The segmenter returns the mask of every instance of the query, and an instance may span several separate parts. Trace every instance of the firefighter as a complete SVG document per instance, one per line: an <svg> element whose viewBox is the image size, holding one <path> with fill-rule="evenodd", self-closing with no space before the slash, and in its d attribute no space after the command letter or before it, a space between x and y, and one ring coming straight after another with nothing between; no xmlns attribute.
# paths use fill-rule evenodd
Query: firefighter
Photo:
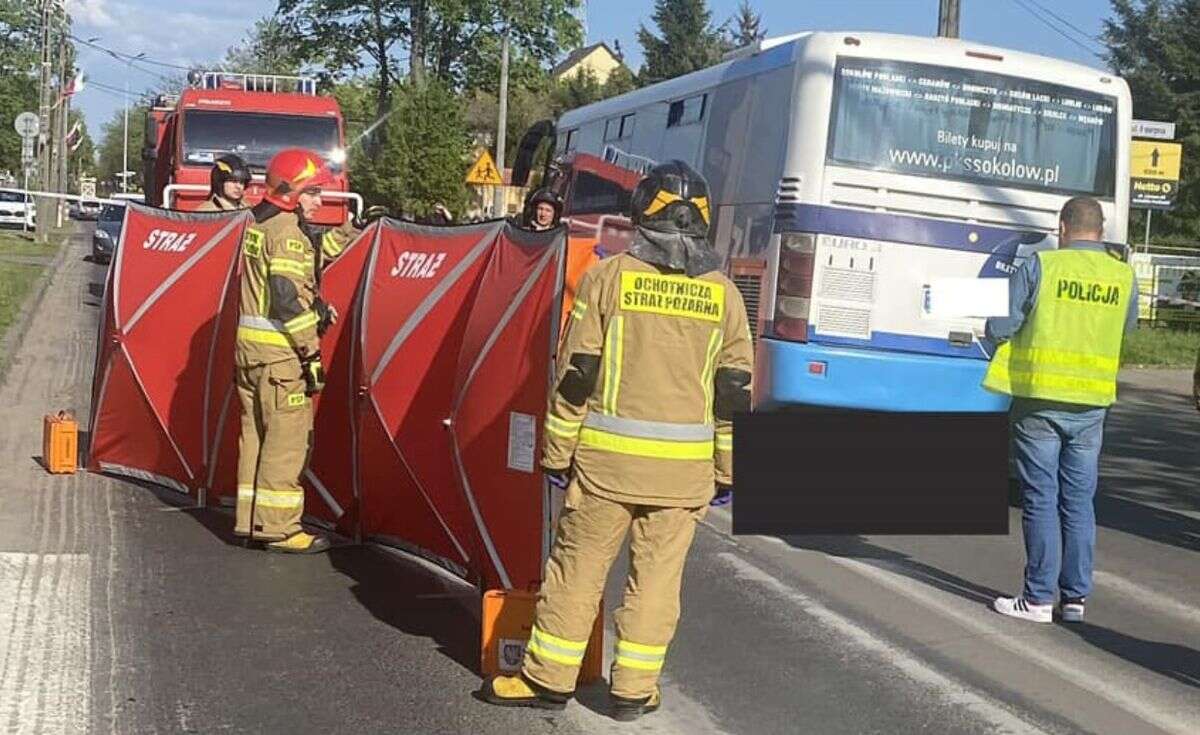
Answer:
<svg viewBox="0 0 1200 735"><path fill-rule="evenodd" d="M536 231L546 231L559 225L563 208L561 199L549 189L543 188L535 191L526 204L524 214L524 227Z"/></svg>
<svg viewBox="0 0 1200 735"><path fill-rule="evenodd" d="M632 197L635 240L627 252L602 260L583 276L558 357L556 382L549 398L542 466L552 483L567 490L554 546L546 565L531 636L520 674L490 678L479 692L485 700L498 705L561 709L572 695L611 563L630 534L630 569L623 602L614 619L618 636L610 685L613 718L628 722L661 706L658 680L677 624L683 564L697 525L717 489L732 486L732 419L735 412L749 410L752 363L751 339L743 300L733 283L718 271L721 261L708 242L709 207L706 181L684 162L672 161L654 168L637 186Z"/></svg>
<svg viewBox="0 0 1200 735"><path fill-rule="evenodd" d="M317 553L330 548L328 538L308 534L301 528L304 494L299 481L312 446L312 398L324 384L319 337L337 318L336 312L321 301L316 290L321 258L307 234L306 220L319 209L321 188L332 183L333 173L318 155L302 149L287 149L278 153L267 166L265 198L253 208L254 224L248 227L244 238L239 321L236 344L237 387L243 409L238 468L238 495L235 534L266 543L269 551L292 553Z"/></svg>
<svg viewBox="0 0 1200 735"><path fill-rule="evenodd" d="M215 212L245 209L247 205L244 201L245 190L251 180L251 174L249 168L241 158L233 154L225 154L216 159L210 173L210 188L209 197L195 210L201 212Z"/></svg>

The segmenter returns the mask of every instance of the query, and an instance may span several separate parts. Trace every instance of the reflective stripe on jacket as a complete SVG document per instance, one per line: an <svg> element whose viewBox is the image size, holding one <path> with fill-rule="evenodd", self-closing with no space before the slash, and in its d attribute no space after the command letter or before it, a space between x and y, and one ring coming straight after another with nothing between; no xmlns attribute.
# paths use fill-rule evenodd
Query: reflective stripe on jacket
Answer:
<svg viewBox="0 0 1200 735"><path fill-rule="evenodd" d="M990 364L983 385L988 389L1015 396L1094 406L1109 406L1115 401L1121 349L1129 302L1134 296L1134 273L1130 266L1106 253L1089 250L1066 249L1036 253L1042 273L1036 303L1030 316L1010 341L1000 346Z"/></svg>
<svg viewBox="0 0 1200 735"><path fill-rule="evenodd" d="M313 307L317 294L315 249L300 227L297 215L291 212L282 212L247 228L242 245L243 264L241 279L239 322L237 337L237 364L244 366L267 364L317 353L320 347L316 329L320 318Z"/></svg>
<svg viewBox="0 0 1200 735"><path fill-rule="evenodd" d="M558 354L556 386L550 397L545 429L543 465L555 469L573 464L584 490L618 501L651 505L695 507L712 497L714 482L732 484L732 416L718 409L718 372L723 370L742 375L747 404L753 356L747 318L740 293L724 275L714 272L695 278L664 272L625 253L605 260L586 271L580 283Z"/></svg>

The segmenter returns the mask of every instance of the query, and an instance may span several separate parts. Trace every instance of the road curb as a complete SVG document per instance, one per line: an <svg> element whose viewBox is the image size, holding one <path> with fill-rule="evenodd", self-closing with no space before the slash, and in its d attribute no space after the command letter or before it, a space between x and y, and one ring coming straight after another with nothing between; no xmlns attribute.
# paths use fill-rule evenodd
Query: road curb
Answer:
<svg viewBox="0 0 1200 735"><path fill-rule="evenodd" d="M16 361L16 356L32 323L34 315L40 306L54 277L59 271L71 251L71 241L74 235L68 234L52 261L46 265L26 296L15 320L0 339L0 356L6 357L0 363L0 386L5 385L10 369Z"/></svg>

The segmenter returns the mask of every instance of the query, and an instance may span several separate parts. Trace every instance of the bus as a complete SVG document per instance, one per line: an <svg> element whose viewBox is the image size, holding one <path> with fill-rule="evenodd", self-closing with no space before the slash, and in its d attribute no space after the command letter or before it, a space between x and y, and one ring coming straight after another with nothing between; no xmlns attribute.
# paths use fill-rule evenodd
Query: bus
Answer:
<svg viewBox="0 0 1200 735"><path fill-rule="evenodd" d="M756 342L754 411L785 411L809 407L854 412L1004 414L1010 401L981 387L990 354L981 337L986 316L996 315L996 297L1007 302L1006 279L1030 252L1057 247L1057 216L1065 200L1078 194L1096 197L1105 212L1105 241L1123 248L1128 222L1131 101L1127 83L1110 73L1075 63L954 39L848 32L808 32L763 41L731 53L718 65L564 113L556 122L534 126L520 145L513 180L528 176L543 137L551 148L542 176L564 198L567 217L620 219L628 202L614 178L574 171L573 161L591 157L641 172L660 160L683 159L705 175L710 187L712 241L748 306ZM935 295L956 291L957 311L934 308ZM619 250L627 235L614 243L603 249Z"/></svg>

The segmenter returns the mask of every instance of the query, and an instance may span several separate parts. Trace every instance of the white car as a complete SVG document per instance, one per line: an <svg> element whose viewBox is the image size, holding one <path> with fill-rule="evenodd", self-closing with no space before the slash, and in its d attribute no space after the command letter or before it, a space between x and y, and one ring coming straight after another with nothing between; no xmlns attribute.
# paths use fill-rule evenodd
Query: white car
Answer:
<svg viewBox="0 0 1200 735"><path fill-rule="evenodd" d="M10 189L0 189L0 227L34 228L36 219L36 207L32 198L23 191Z"/></svg>

